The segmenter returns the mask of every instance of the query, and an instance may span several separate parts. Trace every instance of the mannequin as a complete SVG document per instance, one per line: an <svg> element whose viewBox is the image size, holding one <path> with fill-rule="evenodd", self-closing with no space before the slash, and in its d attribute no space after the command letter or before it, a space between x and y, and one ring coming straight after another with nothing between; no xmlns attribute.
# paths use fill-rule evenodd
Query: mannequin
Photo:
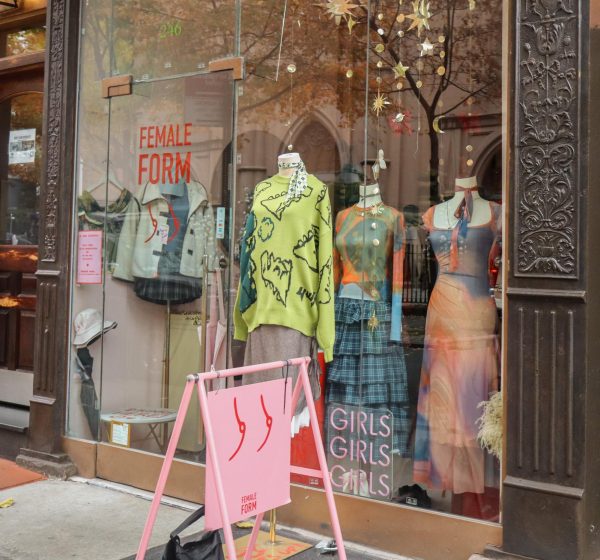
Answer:
<svg viewBox="0 0 600 560"><path fill-rule="evenodd" d="M382 203L380 192L380 188L378 183L374 183L369 185L359 185L359 195L360 197L357 206L361 208L368 208L378 204Z"/></svg>
<svg viewBox="0 0 600 560"><path fill-rule="evenodd" d="M480 197L475 177L456 178L454 196L449 200L430 208L422 217L438 266L438 276L428 303L415 439L414 481L428 485L428 489L448 490L453 493L452 513L465 514L468 503L476 505L467 511L473 516L492 520L498 513L491 504L498 490L489 485L485 473L486 454L477 441L477 420L480 415L479 403L488 399L490 393L496 390L498 377L497 312L495 303L490 294L488 267L491 252L501 235L501 206Z"/></svg>
<svg viewBox="0 0 600 560"><path fill-rule="evenodd" d="M491 219L491 210L488 202L481 198L477 189L477 177L467 177L455 179L455 195L449 200L435 206L434 226L441 229L451 229L455 227L458 221L455 215L456 210L464 199L466 191L470 191L472 196L473 204L473 208L470 226L478 226L486 224Z"/></svg>
<svg viewBox="0 0 600 560"><path fill-rule="evenodd" d="M248 215L241 244L240 267L240 282L234 312L235 338L246 342L244 361L245 365L264 363L307 355L312 356L310 378L315 399L320 395L319 375L316 357L318 345L323 349L326 361L332 361L335 330L333 292L331 213L327 186L308 173L299 154L294 152L279 155L277 159L279 170L277 174L261 182L255 187L251 210ZM259 372L246 382L265 381L282 377L279 370ZM305 401L302 395L295 412L300 413L304 410ZM297 377L297 371L289 372L293 382Z"/></svg>
<svg viewBox="0 0 600 560"><path fill-rule="evenodd" d="M404 220L401 213L382 202L380 185L375 181L359 187L359 200L357 204L339 212L336 219L334 258L336 333L333 362L327 373L327 404L332 407L340 405L364 407L370 409L391 411L393 418L393 435L391 453L406 456L409 431L407 377L402 342L402 298L404 251ZM377 440L373 444L377 450L384 441ZM369 465L360 465L361 469L369 470Z"/></svg>

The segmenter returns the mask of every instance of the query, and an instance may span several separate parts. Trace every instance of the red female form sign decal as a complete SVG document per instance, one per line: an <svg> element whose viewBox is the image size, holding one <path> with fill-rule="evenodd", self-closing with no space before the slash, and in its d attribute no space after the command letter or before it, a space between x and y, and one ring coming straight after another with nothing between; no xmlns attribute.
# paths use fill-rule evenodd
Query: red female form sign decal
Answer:
<svg viewBox="0 0 600 560"><path fill-rule="evenodd" d="M138 184L144 184L148 182L152 184L173 184L178 183L182 180L186 182L190 182L191 166L191 152L188 147L192 145L191 139L192 123L177 124L168 123L166 124L142 126L139 130Z"/></svg>

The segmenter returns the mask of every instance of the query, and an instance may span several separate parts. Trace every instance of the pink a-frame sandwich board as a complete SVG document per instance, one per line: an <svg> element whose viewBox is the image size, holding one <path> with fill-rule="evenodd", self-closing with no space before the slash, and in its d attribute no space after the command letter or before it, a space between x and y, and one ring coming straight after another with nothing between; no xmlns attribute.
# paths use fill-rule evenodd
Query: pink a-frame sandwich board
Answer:
<svg viewBox="0 0 600 560"><path fill-rule="evenodd" d="M289 473L322 478L339 560L347 560L320 430L313 396L308 375L309 357L202 373L188 376L181 402L137 553L136 560L144 560L158 511L194 388L196 387L206 435L208 458L211 467L206 473L212 472L212 476L207 476L207 497L212 492L216 498L219 512L207 512L207 519L220 516L220 523L212 521L212 525L219 525L223 527L228 560L236 560L236 550L231 525L232 521L231 505L237 499L227 494L240 490L228 487L224 478L223 463L234 459L246 443L245 437L248 432L248 424L241 419L237 404L237 398L242 404L244 397L254 399L259 395L260 408L264 416L267 433L257 447L256 452L266 449L275 420L270 413L269 395L275 387L282 385L269 382L220 390L228 393L230 401L236 403L235 415L239 428L238 434L228 444L228 450L232 446L233 452L229 455L218 452L215 430L205 382L237 375L249 375L267 370L281 369L295 366L299 366L299 375L292 394L291 405L287 411L288 418L295 409L302 390L305 394L310 417L312 431L319 462L319 469L310 469L291 465L289 445L285 446L283 451L273 444L271 453L286 453L286 463L289 467ZM256 519L244 560L251 560L265 510L257 505L251 514L256 514ZM274 507L272 501L264 500L268 507ZM292 438L288 423L286 437ZM280 404L290 400L284 397ZM252 441L249 436L247 443L251 446ZM209 497L207 508L213 500ZM289 474L287 480L289 497ZM284 393L288 387L284 384Z"/></svg>

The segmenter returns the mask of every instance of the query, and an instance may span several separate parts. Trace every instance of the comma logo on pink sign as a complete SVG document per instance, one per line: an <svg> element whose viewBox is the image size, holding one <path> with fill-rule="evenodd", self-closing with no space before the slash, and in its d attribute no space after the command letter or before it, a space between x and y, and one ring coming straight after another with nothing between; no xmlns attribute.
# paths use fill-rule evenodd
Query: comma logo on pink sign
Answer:
<svg viewBox="0 0 600 560"><path fill-rule="evenodd" d="M282 379L212 392L208 393L208 411L213 427L217 457L222 478L229 519L233 523L286 504L290 502L290 464L291 442L290 430L291 416L291 384ZM207 456L206 487L206 528L210 530L221 528L222 524L214 477L214 464Z"/></svg>

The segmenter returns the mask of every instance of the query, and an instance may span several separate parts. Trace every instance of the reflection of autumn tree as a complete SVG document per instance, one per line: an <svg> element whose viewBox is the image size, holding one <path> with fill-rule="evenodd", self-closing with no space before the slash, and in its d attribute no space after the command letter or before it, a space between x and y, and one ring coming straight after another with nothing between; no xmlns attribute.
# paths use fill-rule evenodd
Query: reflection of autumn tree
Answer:
<svg viewBox="0 0 600 560"><path fill-rule="evenodd" d="M84 6L81 52L79 145L79 157L94 169L99 180L106 164L108 132L108 102L100 97L100 81L107 76L121 74L132 74L135 81L159 79L204 71L210 60L234 53L235 40L235 0L200 2L196 0L88 0ZM175 115L181 112L183 80L175 80L171 88L163 82L164 87L136 84L133 98L113 98L110 113L113 128L110 134L110 151L115 154L128 153L130 146L122 144L128 136L118 133L134 125L135 112L147 111L143 118L151 118L152 108ZM159 100L158 90L166 92Z"/></svg>
<svg viewBox="0 0 600 560"><path fill-rule="evenodd" d="M279 83L273 81L277 60L282 13L280 3L260 3L260 14L255 6L247 7L243 15L242 47L249 66L248 97L241 102L242 110L263 111L272 117L273 103L281 101L283 114L291 83L285 73L286 64L293 60L297 67L294 77L294 107L307 111L333 102L351 123L364 115L365 60L368 52L370 105L378 91L382 94L382 120L405 114L406 96L410 96L420 110L430 143L429 179L431 202L439 202L439 138L435 127L445 116L459 112L470 113L478 106L500 105L502 5L498 0L437 0L400 3L396 0L369 4L362 0L325 2L315 5L297 0L289 3L283 47L283 61ZM291 25L295 30L292 42Z"/></svg>
<svg viewBox="0 0 600 560"><path fill-rule="evenodd" d="M83 133L89 137L88 152L106 144L105 102L99 98L99 79L111 74L133 74L135 79L153 79L204 71L210 60L236 54L236 43L247 64L247 76L239 102L240 116L268 127L269 121L294 122L300 113L308 114L319 108L334 107L338 109L342 125L351 125L363 117L375 118L374 111L364 103L367 75L370 107L378 90L385 99L380 122L385 123L395 116L419 108L410 124L428 135L430 149L429 172L430 200L439 201L439 138L434 127L448 115L464 114L499 106L501 63L502 2L495 0L367 1L288 0L281 53L279 57L284 2L280 0L213 0L205 2L188 0L88 0L84 14L84 35L81 103L84 107ZM238 38L236 12L239 8L241 25ZM287 72L288 65L293 63L296 69L293 75ZM423 51L421 43L432 44ZM127 107L122 101L114 106Z"/></svg>
<svg viewBox="0 0 600 560"><path fill-rule="evenodd" d="M363 47L357 48L354 40L361 33L356 31L352 36L344 29L335 26L324 11L315 3L298 0L289 0L288 4L280 60L279 53L284 3L273 1L242 3L241 52L246 61L247 78L240 104L241 115L250 114L252 119L288 121L297 117L299 112L307 113L321 107L334 105L338 110L347 124L364 114L364 86L366 51ZM291 77L287 69L289 64L293 64L296 70ZM290 92L293 88L293 95L290 100Z"/></svg>

